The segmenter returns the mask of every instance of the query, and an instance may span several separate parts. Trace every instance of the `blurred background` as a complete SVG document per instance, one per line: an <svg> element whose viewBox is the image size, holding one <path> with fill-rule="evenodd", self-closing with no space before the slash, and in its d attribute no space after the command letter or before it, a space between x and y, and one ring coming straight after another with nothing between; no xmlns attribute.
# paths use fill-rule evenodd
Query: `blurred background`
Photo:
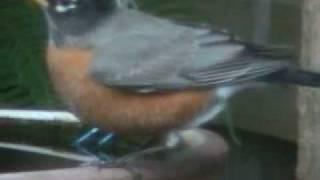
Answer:
<svg viewBox="0 0 320 180"><path fill-rule="evenodd" d="M297 116L295 98L295 90L290 86L274 86L262 89L257 89L243 92L231 100L228 118L224 115L221 116L218 130L229 140L231 147L231 152L224 179L229 180L241 179L254 180L289 180L294 179L296 155ZM0 108L47 109L63 109L63 106L55 96L49 83L44 62L44 49L46 45L46 26L41 12L36 5L29 0L2 0L0 4ZM246 40L258 43L279 46L288 46L294 55L298 56L299 48L301 13L300 1L295 0L168 0L138 0L139 9L160 16L182 21L197 23L208 23L222 29L226 29ZM72 137L65 138L64 134L74 134L66 128L56 127L49 131L39 127L27 127L22 124L20 128L15 126L4 130L0 129L0 140L30 142L37 144L55 146L66 146ZM224 127L230 127L230 120L227 124L225 119L231 119L235 127L233 134ZM0 128L5 126L0 121Z"/></svg>

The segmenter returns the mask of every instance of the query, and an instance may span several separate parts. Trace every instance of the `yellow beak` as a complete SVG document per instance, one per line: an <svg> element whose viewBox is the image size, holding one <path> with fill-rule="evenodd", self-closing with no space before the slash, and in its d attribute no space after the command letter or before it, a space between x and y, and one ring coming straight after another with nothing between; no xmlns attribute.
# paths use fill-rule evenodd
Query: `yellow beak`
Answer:
<svg viewBox="0 0 320 180"><path fill-rule="evenodd" d="M49 5L47 0L32 0L34 1L41 6L46 7L50 6Z"/></svg>

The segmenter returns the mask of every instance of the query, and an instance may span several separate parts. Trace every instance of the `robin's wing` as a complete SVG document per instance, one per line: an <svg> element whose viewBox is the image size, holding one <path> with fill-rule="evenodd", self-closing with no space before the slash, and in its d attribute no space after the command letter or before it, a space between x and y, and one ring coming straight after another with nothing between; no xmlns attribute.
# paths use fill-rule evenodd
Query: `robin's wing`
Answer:
<svg viewBox="0 0 320 180"><path fill-rule="evenodd" d="M188 88L202 88L253 80L284 68L288 65L278 61L266 61L263 57L273 55L273 51L260 49L258 51L244 44L234 40L231 36L223 32L210 30L205 28L197 28L184 26L175 24L168 21L156 18L134 11L134 13L124 16L127 18L119 17L121 24L120 26L118 21L114 21L113 28L120 27L126 21L128 30L123 32L119 28L119 33L102 46L95 47L94 58L91 68L91 72L94 77L105 84L110 86L124 88L141 91L172 90ZM115 29L109 32L118 32Z"/></svg>

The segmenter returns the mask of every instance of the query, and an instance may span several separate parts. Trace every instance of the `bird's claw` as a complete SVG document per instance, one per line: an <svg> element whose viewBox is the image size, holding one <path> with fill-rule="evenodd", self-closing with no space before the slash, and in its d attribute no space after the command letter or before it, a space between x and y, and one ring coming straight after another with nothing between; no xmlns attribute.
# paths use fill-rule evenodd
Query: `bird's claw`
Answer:
<svg viewBox="0 0 320 180"><path fill-rule="evenodd" d="M106 149L114 143L115 139L115 135L112 133L104 132L101 130L97 128L92 128L87 132L79 137L73 144L73 145L77 150L78 151L84 154L97 157L98 161L102 161L107 162L112 160L114 156L104 153L102 149Z"/></svg>

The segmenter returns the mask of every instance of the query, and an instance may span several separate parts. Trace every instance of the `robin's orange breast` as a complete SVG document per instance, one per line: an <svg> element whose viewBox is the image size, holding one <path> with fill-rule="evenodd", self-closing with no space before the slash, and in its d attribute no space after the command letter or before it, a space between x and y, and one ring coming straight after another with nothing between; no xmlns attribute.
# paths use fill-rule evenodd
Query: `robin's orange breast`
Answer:
<svg viewBox="0 0 320 180"><path fill-rule="evenodd" d="M120 133L127 133L144 134L161 132L178 127L189 121L200 111L206 106L209 100L209 91L192 91L192 90L167 93L143 94L125 92L110 88L94 80L89 74L88 69L92 55L89 50L75 49L59 49L51 46L48 50L48 58L47 60L49 72L57 92L64 101L84 119L91 120L102 128Z"/></svg>

